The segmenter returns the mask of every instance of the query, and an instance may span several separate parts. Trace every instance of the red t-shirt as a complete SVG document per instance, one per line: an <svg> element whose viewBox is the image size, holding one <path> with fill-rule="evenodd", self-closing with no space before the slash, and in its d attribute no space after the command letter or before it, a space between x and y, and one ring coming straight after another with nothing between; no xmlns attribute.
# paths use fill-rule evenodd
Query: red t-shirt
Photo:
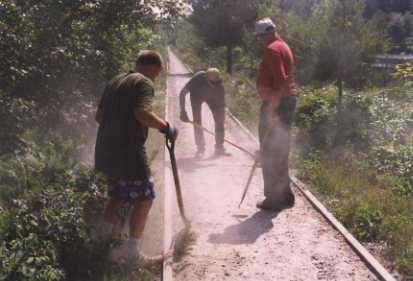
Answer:
<svg viewBox="0 0 413 281"><path fill-rule="evenodd" d="M277 102L281 97L289 95L296 95L296 86L294 78L294 60L293 55L289 47L278 35L275 40L268 44L263 51L262 60L260 64L256 83L257 91L261 98L266 101Z"/></svg>

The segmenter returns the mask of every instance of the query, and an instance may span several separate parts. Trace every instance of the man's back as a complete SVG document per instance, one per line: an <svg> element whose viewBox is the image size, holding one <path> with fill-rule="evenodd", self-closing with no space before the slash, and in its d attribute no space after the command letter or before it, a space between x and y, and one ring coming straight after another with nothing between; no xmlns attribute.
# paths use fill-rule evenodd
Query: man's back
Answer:
<svg viewBox="0 0 413 281"><path fill-rule="evenodd" d="M225 102L225 94L223 86L221 81L212 82L207 80L205 71L200 71L195 73L185 86L189 91L191 95L191 101L204 101L211 102L215 106L224 106Z"/></svg>
<svg viewBox="0 0 413 281"><path fill-rule="evenodd" d="M146 158L143 147L148 135L148 129L137 121L134 115L135 108L140 107L150 107L154 95L154 91L152 82L141 74L129 72L130 73L118 75L110 81L104 92L99 106L103 113L102 119L100 123L98 133L95 150L95 163L96 169L112 177L133 178L141 178L147 173L139 171L139 167L146 166Z"/></svg>

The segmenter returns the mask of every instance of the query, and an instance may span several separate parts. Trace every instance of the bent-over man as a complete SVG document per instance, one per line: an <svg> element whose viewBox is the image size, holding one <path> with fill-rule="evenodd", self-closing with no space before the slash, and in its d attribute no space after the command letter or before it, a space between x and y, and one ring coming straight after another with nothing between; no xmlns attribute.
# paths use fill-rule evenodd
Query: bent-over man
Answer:
<svg viewBox="0 0 413 281"><path fill-rule="evenodd" d="M225 151L223 143L224 143L225 130L224 126L225 120L225 90L221 79L219 70L215 68L210 68L205 71L200 71L194 74L181 91L179 96L180 102L180 119L185 122L189 121L187 113L185 109L185 98L188 92L190 96L194 126L195 141L197 148L197 156L201 156L205 150L205 141L202 127L202 104L205 102L211 110L215 123L215 155L228 155Z"/></svg>

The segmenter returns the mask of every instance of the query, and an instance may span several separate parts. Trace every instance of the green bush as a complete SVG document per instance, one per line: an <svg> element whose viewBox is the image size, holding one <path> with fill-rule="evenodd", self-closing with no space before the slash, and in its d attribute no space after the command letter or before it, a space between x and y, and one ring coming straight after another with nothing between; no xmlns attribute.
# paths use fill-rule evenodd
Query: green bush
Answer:
<svg viewBox="0 0 413 281"><path fill-rule="evenodd" d="M357 238L363 241L379 242L385 245L385 253L406 275L413 272L412 246L413 220L412 214L413 154L412 68L410 64L398 66L394 75L378 73L370 67L372 53L389 48L386 32L377 27L374 22L363 18L361 1L349 1L344 5L338 1L327 1L315 6L307 16L311 25L293 12L283 10L282 6L270 2L259 11L260 16L275 16L281 36L290 44L297 60L297 78L301 86L298 91L299 99L293 131L296 151L294 164L298 169L299 175ZM238 118L255 130L259 117L260 100L255 93L255 74L260 59L253 33L247 31L244 38L244 45L235 50L234 75L224 77L227 94L227 105ZM223 69L225 62L225 53L222 49L209 47L197 36L189 23L183 21L182 28L177 32L176 47L182 59L197 70L212 66ZM387 81L376 81L381 76L386 77Z"/></svg>
<svg viewBox="0 0 413 281"><path fill-rule="evenodd" d="M412 195L405 186L405 179L387 174L381 174L356 158L352 159L331 160L325 155L313 152L305 159L297 162L300 178L310 184L310 188L356 238L361 241L383 243L385 244L384 254L398 266L402 272L409 274L413 271L412 254L413 242L410 237L413 232L413 212Z"/></svg>
<svg viewBox="0 0 413 281"><path fill-rule="evenodd" d="M3 128L0 132L0 141L2 145L0 147L0 155L11 152L24 150L25 144L24 140L21 138L26 129L35 123L37 119L34 107L34 103L23 99L10 97L0 90L0 126Z"/></svg>
<svg viewBox="0 0 413 281"><path fill-rule="evenodd" d="M0 256L1 280L99 280L95 278L105 273L105 269L109 263L107 259L108 241L99 241L93 238L94 227L93 223L103 212L103 194L104 182L89 168L77 162L70 157L71 151L68 144L57 145L49 144L40 149L36 146L30 155L13 159L3 159L1 167L2 171L0 229Z"/></svg>
<svg viewBox="0 0 413 281"><path fill-rule="evenodd" d="M360 241L369 242L379 241L383 239L381 231L381 227L383 220L383 215L381 211L373 208L367 204L363 204L360 202L349 202L349 204L347 205L334 208L334 211L339 218L341 222L349 228L349 229Z"/></svg>

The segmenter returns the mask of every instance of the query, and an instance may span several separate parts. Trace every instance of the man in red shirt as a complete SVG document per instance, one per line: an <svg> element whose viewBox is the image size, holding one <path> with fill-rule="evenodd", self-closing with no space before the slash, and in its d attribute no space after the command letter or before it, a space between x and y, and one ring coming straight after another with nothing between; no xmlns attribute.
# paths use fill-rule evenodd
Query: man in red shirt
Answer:
<svg viewBox="0 0 413 281"><path fill-rule="evenodd" d="M257 91L262 100L261 112L259 124L259 129L260 151L264 182L264 191L265 199L257 204L257 208L273 210L280 210L294 205L294 195L291 190L288 166L288 160L290 144L290 126L297 101L296 86L294 79L294 60L293 55L288 45L277 35L275 24L268 18L257 21L255 27L257 40L263 47L262 60L260 64L256 83Z"/></svg>

